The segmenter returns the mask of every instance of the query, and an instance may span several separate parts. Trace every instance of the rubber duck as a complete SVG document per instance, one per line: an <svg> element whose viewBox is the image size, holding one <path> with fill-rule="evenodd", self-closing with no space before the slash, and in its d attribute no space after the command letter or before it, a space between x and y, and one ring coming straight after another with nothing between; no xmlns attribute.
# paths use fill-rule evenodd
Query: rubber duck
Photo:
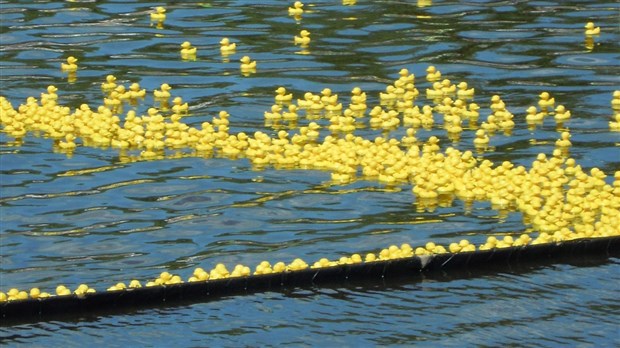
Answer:
<svg viewBox="0 0 620 348"><path fill-rule="evenodd" d="M338 100L338 95L336 94L332 94L332 90L328 88L324 88L321 92L321 96L320 98L321 102L325 105L336 105Z"/></svg>
<svg viewBox="0 0 620 348"><path fill-rule="evenodd" d="M89 287L88 285L84 284L80 284L73 293L76 295L81 296L82 296L89 293L94 293L96 292L95 289Z"/></svg>
<svg viewBox="0 0 620 348"><path fill-rule="evenodd" d="M308 126L308 129L306 135L309 141L315 141L318 139L319 135L319 129L322 127L315 122L311 122Z"/></svg>
<svg viewBox="0 0 620 348"><path fill-rule="evenodd" d="M551 97L549 93L547 92L542 92L539 96L540 99L538 103L542 111L544 111L549 108L553 108L555 103L555 99Z"/></svg>
<svg viewBox="0 0 620 348"><path fill-rule="evenodd" d="M231 43L229 39L226 37L224 37L224 38L220 40L220 51L224 54L228 54L233 53L236 49L236 43Z"/></svg>
<svg viewBox="0 0 620 348"><path fill-rule="evenodd" d="M558 105L555 109L555 113L554 118L557 123L561 123L566 121L571 118L571 113L570 111L565 109L566 108L562 105Z"/></svg>
<svg viewBox="0 0 620 348"><path fill-rule="evenodd" d="M620 130L620 112L617 112L614 117L615 121L610 121L609 124L610 131L619 132Z"/></svg>
<svg viewBox="0 0 620 348"><path fill-rule="evenodd" d="M287 266L287 270L293 271L302 270L308 268L308 266L306 262L299 258L295 258L297 259L294 259L292 263L291 263Z"/></svg>
<svg viewBox="0 0 620 348"><path fill-rule="evenodd" d="M182 98L180 97L174 97L173 102L172 111L176 114L184 114L188 113L189 107L188 103L183 103Z"/></svg>
<svg viewBox="0 0 620 348"><path fill-rule="evenodd" d="M477 136L474 140L474 145L477 147L485 147L489 144L490 138L486 135L486 131L483 129L478 129L475 134Z"/></svg>
<svg viewBox="0 0 620 348"><path fill-rule="evenodd" d="M302 46L307 46L310 42L311 41L310 36L310 32L306 30L301 30L300 32L300 36L295 36L294 38L294 42L296 45L299 44Z"/></svg>
<svg viewBox="0 0 620 348"><path fill-rule="evenodd" d="M447 132L450 133L461 133L463 130L462 125L461 127L462 122L459 116L454 116L451 121L447 124L445 126Z"/></svg>
<svg viewBox="0 0 620 348"><path fill-rule="evenodd" d="M160 7L156 7L155 12L152 12L150 15L151 21L155 21L162 22L166 19L166 10L164 7L158 6Z"/></svg>
<svg viewBox="0 0 620 348"><path fill-rule="evenodd" d="M409 84L413 84L415 80L415 75L411 74L410 73L408 69L404 68L402 68L399 72L399 79L396 81L399 81L403 83L405 85L411 83Z"/></svg>
<svg viewBox="0 0 620 348"><path fill-rule="evenodd" d="M264 117L266 121L273 121L278 120L282 118L282 113L281 115L282 107L277 104L273 104L271 108L271 112L264 112Z"/></svg>
<svg viewBox="0 0 620 348"><path fill-rule="evenodd" d="M66 134L65 137L65 141L61 141L58 145L61 149L66 151L70 151L76 148L76 145L74 141L76 137L72 134Z"/></svg>
<svg viewBox="0 0 620 348"><path fill-rule="evenodd" d="M280 87L275 90L276 94L275 99L276 103L290 103L292 100L292 93L290 94L286 94L286 88L282 87Z"/></svg>
<svg viewBox="0 0 620 348"><path fill-rule="evenodd" d="M380 92L380 102L383 104L390 104L396 101L397 96L394 92L396 88L392 85L388 85L386 88L386 93Z"/></svg>
<svg viewBox="0 0 620 348"><path fill-rule="evenodd" d="M509 131L513 129L515 125L515 123L513 120L514 116L512 113L505 111L507 112L503 112L502 120L499 123L499 127L506 132L507 131Z"/></svg>
<svg viewBox="0 0 620 348"><path fill-rule="evenodd" d="M468 85L467 82L463 81L464 82L460 82L457 86L458 88L457 93L457 97L464 99L473 98L475 89L473 88L468 89Z"/></svg>
<svg viewBox="0 0 620 348"><path fill-rule="evenodd" d="M530 106L526 111L526 122L529 123L538 123L543 121L544 117L545 114L541 112L542 113L538 113L538 109L534 106Z"/></svg>
<svg viewBox="0 0 620 348"><path fill-rule="evenodd" d="M257 63L256 61L251 61L251 58L248 56L243 56L240 60L241 64L240 69L245 71L252 70L256 69Z"/></svg>
<svg viewBox="0 0 620 348"><path fill-rule="evenodd" d="M456 86L452 84L450 80L449 79L445 79L441 81L441 89L444 95L448 94L452 94L456 92Z"/></svg>
<svg viewBox="0 0 620 348"><path fill-rule="evenodd" d="M444 92L442 90L442 84L439 82L434 82L431 89L427 88L426 91L426 97L429 99L439 99L443 97L444 96Z"/></svg>
<svg viewBox="0 0 620 348"><path fill-rule="evenodd" d="M288 112L286 112L282 113L282 118L285 120L289 121L293 121L298 119L298 115L297 111L298 107L296 105L292 104L288 106Z"/></svg>
<svg viewBox="0 0 620 348"><path fill-rule="evenodd" d="M304 99L297 99L297 104L299 108L305 108L305 109L309 108L312 104L312 100L314 96L313 93L309 92L305 92L307 93L304 93Z"/></svg>
<svg viewBox="0 0 620 348"><path fill-rule="evenodd" d="M71 291L63 285L58 285L56 289L56 294L59 296L64 296L71 295Z"/></svg>
<svg viewBox="0 0 620 348"><path fill-rule="evenodd" d="M480 125L482 129L483 129L492 134L499 128L498 124L496 122L496 117L493 115L489 115L486 122L484 122Z"/></svg>
<svg viewBox="0 0 620 348"><path fill-rule="evenodd" d="M611 102L612 109L616 110L620 110L620 90L617 90L613 92L613 96Z"/></svg>
<svg viewBox="0 0 620 348"><path fill-rule="evenodd" d="M160 90L154 90L154 97L157 99L166 99L170 98L170 91L172 88L167 83L163 83L160 87Z"/></svg>
<svg viewBox="0 0 620 348"><path fill-rule="evenodd" d="M362 91L360 87L354 87L351 92L352 93L351 98L351 103L354 104L365 104L367 99L366 94L366 93Z"/></svg>
<svg viewBox="0 0 620 348"><path fill-rule="evenodd" d="M116 88L117 86L116 81L116 77L112 75L107 75L106 78L106 82L102 83L101 86L102 90L106 91L110 91Z"/></svg>
<svg viewBox="0 0 620 348"><path fill-rule="evenodd" d="M77 65L78 59L72 56L69 56L66 60L67 63L61 63L61 70L65 71L66 72L74 72L76 71L78 66Z"/></svg>
<svg viewBox="0 0 620 348"><path fill-rule="evenodd" d="M130 98L133 99L144 98L146 94L146 89L141 89L139 84L137 83L132 83L129 88Z"/></svg>
<svg viewBox="0 0 620 348"><path fill-rule="evenodd" d="M565 131L561 133L561 138L556 141L555 145L558 147L569 147L572 145L569 139L570 139L571 136L570 133Z"/></svg>
<svg viewBox="0 0 620 348"><path fill-rule="evenodd" d="M197 49L196 47L192 47L191 43L188 41L184 41L181 45L181 50L180 52L182 56L195 56L197 51Z"/></svg>
<svg viewBox="0 0 620 348"><path fill-rule="evenodd" d="M583 27L587 30L585 30L585 35L589 36L593 35L597 35L600 34L600 27L595 27L594 23L593 22L589 22Z"/></svg>
<svg viewBox="0 0 620 348"><path fill-rule="evenodd" d="M440 71L436 69L436 67L431 65L426 69L427 75L426 77L427 81L432 82L439 80L441 77L441 73Z"/></svg>
<svg viewBox="0 0 620 348"><path fill-rule="evenodd" d="M505 110L505 104L501 99L499 95L493 95L491 99L491 103L490 107L493 112L501 111Z"/></svg>
<svg viewBox="0 0 620 348"><path fill-rule="evenodd" d="M293 5L293 7L289 7L288 10L289 15L294 16L298 16L302 15L304 11L303 8L304 4L300 1L296 1Z"/></svg>
<svg viewBox="0 0 620 348"><path fill-rule="evenodd" d="M479 115L479 111L480 107L475 103L471 103L468 105L468 109L463 111L463 117L467 117L470 121L470 125L478 119Z"/></svg>

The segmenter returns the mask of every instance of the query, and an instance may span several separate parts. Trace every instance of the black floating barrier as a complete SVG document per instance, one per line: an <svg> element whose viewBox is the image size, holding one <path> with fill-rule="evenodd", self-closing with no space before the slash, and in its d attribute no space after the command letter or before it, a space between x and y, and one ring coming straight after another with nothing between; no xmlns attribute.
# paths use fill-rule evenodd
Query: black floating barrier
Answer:
<svg viewBox="0 0 620 348"><path fill-rule="evenodd" d="M585 264L604 261L611 257L620 257L620 236L614 236L507 248L483 250L473 252L436 254L321 268L261 275L255 275L186 283L129 289L117 291L105 291L83 295L54 296L47 298L8 301L0 304L0 325L4 326L27 322L51 320L73 320L90 316L131 312L141 308L174 306L209 301L228 296L269 291L285 291L292 288L319 286L329 287L356 284L360 285L399 280L409 282L425 279L450 279L475 276L497 272L527 270L533 267L553 263Z"/></svg>

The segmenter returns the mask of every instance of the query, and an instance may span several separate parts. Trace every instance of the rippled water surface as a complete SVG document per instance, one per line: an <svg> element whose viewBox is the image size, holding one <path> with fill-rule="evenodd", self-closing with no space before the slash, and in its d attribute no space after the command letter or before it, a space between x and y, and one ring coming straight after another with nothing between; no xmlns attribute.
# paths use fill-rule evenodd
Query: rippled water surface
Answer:
<svg viewBox="0 0 620 348"><path fill-rule="evenodd" d="M166 81L191 106L187 124L198 126L225 108L231 115L231 132L274 131L264 125L263 114L273 103L274 88L284 86L300 98L305 91L319 92L328 86L345 101L355 85L367 92L370 106L404 66L414 73L420 92L430 85L424 78L426 66L432 64L453 81L467 80L475 89L482 118L489 114L490 95L499 94L518 122L512 136L496 135L491 142L497 151L481 155L494 161L509 160L529 167L539 152L552 153L558 134L553 123L530 132L523 122L526 107L536 104L540 92L547 90L571 111L572 155L584 168L598 167L609 174L620 169L620 133L609 132L611 92L620 88L620 6L615 1L360 1L348 7L337 1L313 1L299 22L287 15L287 2L206 1L167 5L168 15L162 29L150 24L148 13L161 3L123 1L1 2L0 92L16 106L53 84L59 88L59 102L74 107L102 102L101 82L111 73L122 83L138 82L150 92ZM501 218L487 203L477 203L467 212L461 202L426 213L417 212L410 185L390 187L369 180L344 185L331 185L329 172L267 169L256 172L247 160L175 156L159 161L126 162L116 150L79 147L71 157L53 152L51 140L28 135L18 148L5 133L0 134L1 286L54 288L59 282L73 286L83 282L100 289L122 280L151 279L165 269L188 275L196 266L211 267L216 263L255 265L263 260L288 262L298 256L308 261L360 252L373 252L392 244L449 243L464 237L480 244L490 233L519 232L525 228L517 212ZM619 259L595 264L550 266L466 278L342 285L334 288L312 288L225 298L219 301L71 321L32 324L1 328L2 343L34 346L75 345L87 341L108 344L158 345L170 340L182 346L326 345L330 346L435 345L620 346ZM58 66L70 54L80 59L76 82L69 83ZM260 63L256 75L240 76L238 58L247 54ZM196 61L180 61L179 44L187 39L199 48ZM219 54L219 40L226 35L239 45L228 62ZM591 46L584 40L583 25L591 20L604 29ZM302 29L310 30L313 42L306 50L293 45L292 38ZM417 133L422 140L434 134L450 145L441 126ZM471 150L473 132L466 131L454 147ZM136 111L143 113L153 101L149 95ZM361 129L358 134L373 138L379 133Z"/></svg>

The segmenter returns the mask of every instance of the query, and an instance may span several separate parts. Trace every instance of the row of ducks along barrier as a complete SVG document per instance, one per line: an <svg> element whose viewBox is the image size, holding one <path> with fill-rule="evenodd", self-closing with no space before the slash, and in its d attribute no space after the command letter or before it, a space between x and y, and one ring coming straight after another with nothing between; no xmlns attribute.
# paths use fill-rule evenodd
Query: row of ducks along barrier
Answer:
<svg viewBox="0 0 620 348"><path fill-rule="evenodd" d="M526 271L536 266L558 263L588 263L603 262L610 257L620 257L620 235L611 237L587 238L567 241L504 247L465 252L421 253L405 244L400 248L393 246L382 251L377 259L367 256L364 262L358 254L336 261L321 260L310 267L299 259L286 266L281 262L272 267L264 262L257 266L257 271L251 275L242 266L229 273L223 265L219 264L210 272L212 279L199 280L200 273L209 274L199 268L195 271L189 281L185 282L167 272L163 272L155 281L147 283L144 287L134 279L127 288L122 282L111 287L106 291L96 292L82 284L73 294L63 286L59 286L60 295L40 295L7 301L5 297L0 305L0 317L3 326L17 323L57 319L72 319L79 317L128 312L142 308L181 305L218 299L223 297L269 291L284 291L297 287L342 286L357 284L389 283L401 281L412 282L430 279L469 277L498 272Z"/></svg>

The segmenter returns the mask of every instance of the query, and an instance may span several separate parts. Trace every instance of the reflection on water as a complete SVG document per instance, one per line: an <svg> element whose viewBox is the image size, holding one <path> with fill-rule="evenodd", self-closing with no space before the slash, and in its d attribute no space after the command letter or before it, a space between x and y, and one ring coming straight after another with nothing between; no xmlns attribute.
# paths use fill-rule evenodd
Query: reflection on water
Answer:
<svg viewBox="0 0 620 348"><path fill-rule="evenodd" d="M416 75L420 91L430 86L424 79L426 66L434 64L452 81L467 80L476 90L476 100L486 118L490 96L498 93L516 116L517 126L511 136L494 136L495 153L484 154L487 159L529 165L538 152L550 153L559 134L550 123L532 132L522 123L526 107L536 104L540 91L547 90L571 110L572 155L584 168L598 167L608 173L620 169L619 133L608 133L611 92L620 88L618 4L570 1L509 3L492 1L465 3L451 1L371 2L318 1L308 5L300 21L288 16L283 2L269 1L254 6L242 1L170 4L162 29L147 20L156 3L78 2L43 2L2 5L1 94L17 105L54 83L61 91L60 102L73 107L102 100L100 85L110 73L127 85L135 81L150 92L166 82L191 105L187 123L196 126L225 109L231 114L231 131L271 130L263 125L263 112L271 108L275 86L284 86L298 98L304 91L320 92L325 86L346 97L355 85L368 93L369 105L377 104L379 94L404 66ZM515 213L501 218L484 202L466 208L461 202L430 212L416 212L409 186L390 188L364 180L343 186L330 186L327 171L254 171L246 160L179 158L162 161L123 163L117 151L79 147L71 159L52 153L50 140L28 136L20 147L11 146L11 137L0 135L2 289L10 285L51 289L61 282L72 286L84 282L99 289L120 280L151 278L165 268L187 272L197 265L209 267L217 262L255 264L263 260L317 259L355 252L368 252L392 244L446 243L465 236L478 244L489 234L523 230L521 217ZM612 345L620 340L615 324L620 319L615 300L619 269L616 261L589 268L559 265L521 274L503 274L441 282L432 281L394 286L296 290L285 294L259 294L178 308L147 310L129 315L103 317L86 324L50 322L2 330L3 341L36 344L94 339L102 343L126 341L126 325L138 328L130 341L152 345L162 331L183 345L226 344L320 344L326 340L332 345L440 344L535 345ZM239 75L238 59L245 54L260 62L256 74L246 78ZM58 68L69 54L78 58L80 67L73 82ZM180 61L178 46L188 39L198 50L195 61ZM236 52L227 58L220 55L219 42L224 35L239 43ZM593 19L604 31L590 42L583 37L583 24ZM303 50L292 41L302 28L312 32L312 43ZM451 143L441 128L418 132L419 137L439 136L444 144ZM143 104L134 107L141 114L154 102L148 92ZM465 132L456 147L467 148L474 136ZM377 136L372 130L360 130L362 136Z"/></svg>

